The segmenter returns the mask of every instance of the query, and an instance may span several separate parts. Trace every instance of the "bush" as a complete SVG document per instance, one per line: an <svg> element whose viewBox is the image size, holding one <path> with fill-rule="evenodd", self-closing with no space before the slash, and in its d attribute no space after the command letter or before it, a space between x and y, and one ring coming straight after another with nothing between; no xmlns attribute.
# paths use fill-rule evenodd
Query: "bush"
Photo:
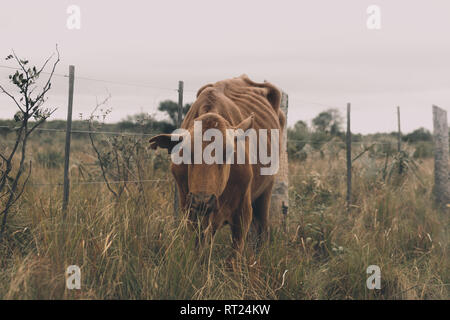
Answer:
<svg viewBox="0 0 450 320"><path fill-rule="evenodd" d="M429 158L433 156L433 147L431 143L429 142L420 142L416 144L414 154L413 152L413 157L417 159L418 158Z"/></svg>
<svg viewBox="0 0 450 320"><path fill-rule="evenodd" d="M316 150L320 150L325 143L331 140L332 136L324 132L315 132L311 134L310 138L311 142L311 146Z"/></svg>
<svg viewBox="0 0 450 320"><path fill-rule="evenodd" d="M307 124L302 121L298 121L293 128L288 128L288 134L287 132L288 138L287 148L288 156L291 158L297 158L304 147L308 141L309 137L309 133Z"/></svg>
<svg viewBox="0 0 450 320"><path fill-rule="evenodd" d="M419 128L410 133L405 136L404 136L403 140L411 143L423 141L432 141L432 134L427 129L423 128Z"/></svg>
<svg viewBox="0 0 450 320"><path fill-rule="evenodd" d="M398 152L397 147L397 142L392 141L385 139L383 139L378 142L380 143L375 144L374 147L369 150L369 153L370 157L375 158L382 158L388 156L392 156L396 154Z"/></svg>
<svg viewBox="0 0 450 320"><path fill-rule="evenodd" d="M47 168L59 168L62 164L64 159L63 154L58 151L54 150L50 150L46 152L39 152L37 155L37 160L40 165Z"/></svg>

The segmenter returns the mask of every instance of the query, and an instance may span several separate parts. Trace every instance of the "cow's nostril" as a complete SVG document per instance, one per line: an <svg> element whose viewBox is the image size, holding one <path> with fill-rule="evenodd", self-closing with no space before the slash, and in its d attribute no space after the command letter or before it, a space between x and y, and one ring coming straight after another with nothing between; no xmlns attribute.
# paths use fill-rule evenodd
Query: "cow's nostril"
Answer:
<svg viewBox="0 0 450 320"><path fill-rule="evenodd" d="M194 194L192 193L189 194L190 202L190 208L191 214L200 215L205 215L209 214L214 211L217 207L217 202L215 194L197 193Z"/></svg>

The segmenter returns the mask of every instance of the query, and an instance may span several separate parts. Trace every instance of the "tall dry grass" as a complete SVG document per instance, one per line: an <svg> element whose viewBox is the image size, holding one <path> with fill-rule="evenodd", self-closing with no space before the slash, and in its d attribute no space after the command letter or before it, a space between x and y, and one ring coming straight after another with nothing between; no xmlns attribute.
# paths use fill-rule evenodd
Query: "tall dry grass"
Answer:
<svg viewBox="0 0 450 320"><path fill-rule="evenodd" d="M434 210L432 198L432 159L423 160L417 172L385 181L380 176L384 161L363 157L355 163L353 185L353 207L347 212L345 202L345 161L339 151L329 155L310 154L304 162L290 161L290 205L286 232L275 228L271 232L271 242L259 253L254 253L250 247L246 248L244 261L234 273L223 263L231 250L230 232L226 227L218 233L213 244L199 253L194 250L194 239L183 220L172 215L173 186L169 182L147 182L144 194L140 196L132 188L115 202L103 184L75 184L82 180L77 165L92 161L86 139L73 141L73 162L69 212L65 221L61 209L62 190L59 186L29 185L11 215L4 241L0 245L0 297L4 299L449 299L448 214ZM61 181L62 168L35 163L31 183L53 183ZM82 290L65 289L65 270L70 265L79 265L82 273ZM366 267L377 264L381 269L381 290L367 290L366 285ZM62 150L62 139L33 141L32 158L51 146ZM164 169L154 169L150 162L147 169L148 176L162 177L169 176Z"/></svg>

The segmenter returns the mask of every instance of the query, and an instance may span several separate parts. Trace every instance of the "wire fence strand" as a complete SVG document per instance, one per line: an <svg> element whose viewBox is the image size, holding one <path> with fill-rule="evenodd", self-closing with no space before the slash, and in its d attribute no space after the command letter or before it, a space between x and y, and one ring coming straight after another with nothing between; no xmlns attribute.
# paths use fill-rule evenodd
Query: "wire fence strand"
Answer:
<svg viewBox="0 0 450 320"><path fill-rule="evenodd" d="M104 184L109 183L109 184L130 183L137 183L158 182L168 182L171 180L169 179L145 179L141 180L128 180L108 181L109 182L103 181L88 181L74 182L70 182L71 185L80 185L99 184ZM36 186L61 186L65 185L61 182L62 183L30 183L27 185Z"/></svg>
<svg viewBox="0 0 450 320"><path fill-rule="evenodd" d="M79 130L72 130L69 132L74 133L95 134L117 135L141 136L152 136L156 134L160 134L162 132L146 133L123 132L103 131L99 131ZM63 129L43 128L37 128L34 130L38 131L59 132L64 132L64 133L68 130ZM20 129L17 127L12 128L7 126L0 126L0 128L4 128L13 131Z"/></svg>
<svg viewBox="0 0 450 320"><path fill-rule="evenodd" d="M75 76L74 79L77 80L81 80L97 82L106 83L125 86L136 87L146 88L159 90L170 91L178 91L178 89L177 88L173 88L163 87L151 85L136 83L132 83L120 81L115 81L100 79L93 78L81 76ZM2 65L0 65L0 68L15 70L22 71L22 69L20 68ZM68 78L68 75L65 74L53 73L55 76ZM51 73L47 72L42 71L43 74L49 74ZM187 91L192 91L190 90L184 90Z"/></svg>
<svg viewBox="0 0 450 320"><path fill-rule="evenodd" d="M105 131L76 130L71 130L71 133L92 134L118 135L135 136L153 136L158 134L162 134L164 132L148 132L144 133L134 132ZM316 145L320 144L323 145L331 145L329 144L338 145L345 145L345 141L316 141L308 139L288 139L287 142L290 143L304 143ZM370 140L372 141L352 141L352 144L365 144L388 145L395 144L395 141L390 142L383 140L376 141ZM38 131L59 132L65 133L67 131L65 129L43 128L37 128L34 130ZM2 126L0 124L0 127L12 131L18 130L20 127L16 127Z"/></svg>
<svg viewBox="0 0 450 320"><path fill-rule="evenodd" d="M171 179L166 178L164 179L153 179L133 180L129 180L107 181L109 182L103 181L84 181L70 182L71 185L81 185L104 184L109 183L109 184L132 183L147 183L151 182L155 183L164 182L170 182ZM334 174L330 175L314 174L294 174L289 177L316 177L320 178L327 177L345 177L345 174ZM62 182L58 183L37 183L31 182L26 185L33 186L61 186L65 185Z"/></svg>

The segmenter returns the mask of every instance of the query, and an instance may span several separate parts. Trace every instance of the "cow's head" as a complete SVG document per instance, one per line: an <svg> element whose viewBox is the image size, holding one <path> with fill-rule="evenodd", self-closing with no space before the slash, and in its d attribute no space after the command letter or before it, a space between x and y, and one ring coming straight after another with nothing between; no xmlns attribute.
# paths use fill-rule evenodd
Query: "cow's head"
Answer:
<svg viewBox="0 0 450 320"><path fill-rule="evenodd" d="M183 143L189 143L185 139L190 139L191 161L187 164L181 164L185 168L183 173L187 180L188 191L186 196L187 204L190 208L190 218L205 217L218 210L220 206L219 201L220 196L224 191L227 185L230 175L231 165L227 160L227 156L235 156L237 147L235 141L228 141L228 146L233 146L235 152L230 155L229 148L227 151L227 139L231 139L226 133L226 129L241 129L245 131L253 126L254 115L251 115L236 126L232 126L230 123L217 113L206 113L194 119L197 124L197 131L195 131L195 124L187 129L186 134L161 134L150 139L150 145L154 150L158 147L167 149L171 153L178 153L182 157L183 151L179 147L175 148L183 139ZM219 131L222 137L222 153L220 156L220 151L216 154L215 150L208 152L205 150L211 150L211 143L216 141L216 135L207 135L211 133L219 134ZM206 153L217 159L221 156L223 157L221 163L210 163L205 163L205 158L202 156ZM200 141L201 149L194 144ZM201 130L198 130L198 123L201 122ZM173 174L176 175L178 171L172 170ZM201 163L197 162L201 157Z"/></svg>

